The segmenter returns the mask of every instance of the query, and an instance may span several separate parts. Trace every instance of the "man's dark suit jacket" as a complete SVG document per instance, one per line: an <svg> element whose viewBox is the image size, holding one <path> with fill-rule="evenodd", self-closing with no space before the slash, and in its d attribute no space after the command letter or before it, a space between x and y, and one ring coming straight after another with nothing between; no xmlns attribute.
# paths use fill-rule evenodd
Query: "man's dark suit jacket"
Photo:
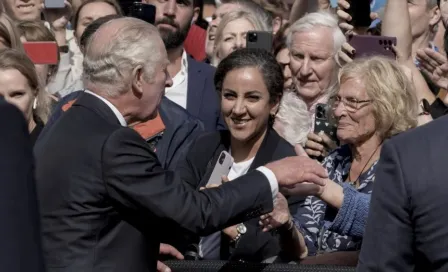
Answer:
<svg viewBox="0 0 448 272"><path fill-rule="evenodd" d="M418 271L448 271L448 151L448 117L443 117L428 124L397 136L385 143L381 151L381 155L377 170L367 225L360 256L358 271L385 271L389 272Z"/></svg>
<svg viewBox="0 0 448 272"><path fill-rule="evenodd" d="M230 132L226 130L217 132L205 133L196 140L191 147L190 151L187 155L185 163L180 165L178 169L183 180L187 183L194 189L199 190L200 187L205 187L217 161L222 151L229 151L230 147ZM260 218L254 218L244 223L247 228L247 232L243 235L236 248L231 247L229 238L224 234L221 235L221 259L242 260L246 261L261 262L271 257L279 255L280 249L278 235L271 233L263 233L258 223ZM278 135L276 131L272 129L268 129L265 137L250 167L249 172L270 162L296 155L294 148L285 140ZM292 197L288 199L290 206L298 205L305 199L302 197ZM196 237L196 242L199 243L199 237ZM222 209L226 209L225 205Z"/></svg>
<svg viewBox="0 0 448 272"><path fill-rule="evenodd" d="M165 129L161 138L156 144L156 152L158 160L164 169L174 170L179 163L183 161L192 143L198 136L204 132L204 125L196 118L188 114L185 109L165 97L163 97L159 107L159 114L165 126ZM39 139L44 138L49 130L64 113L64 106L76 100L84 91L78 91L69 94L61 99L55 107L39 138Z"/></svg>
<svg viewBox="0 0 448 272"><path fill-rule="evenodd" d="M40 208L42 220L44 253L48 271L115 271L124 272L156 271L156 261L158 257L159 243L172 234L178 225L194 233L208 234L227 225L234 224L270 211L273 204L270 184L265 176L259 171L255 171L226 186L212 190L197 192L181 181L177 174L161 168L156 156L138 133L128 127L122 127L113 112L103 101L85 92L36 145L35 150L37 165L37 190L40 201ZM224 211L222 205L227 207Z"/></svg>
<svg viewBox="0 0 448 272"><path fill-rule="evenodd" d="M215 88L214 81L215 68L205 63L199 62L188 56L188 75L187 106L186 108L189 113L203 122L206 130L211 131L225 129L226 127L222 117L220 103L219 95Z"/></svg>
<svg viewBox="0 0 448 272"><path fill-rule="evenodd" d="M0 270L11 272L45 271L42 252L40 226L34 176L34 170L32 148L28 129L22 113L15 107L7 103L0 96L0 124L1 128L0 137L0 255Z"/></svg>

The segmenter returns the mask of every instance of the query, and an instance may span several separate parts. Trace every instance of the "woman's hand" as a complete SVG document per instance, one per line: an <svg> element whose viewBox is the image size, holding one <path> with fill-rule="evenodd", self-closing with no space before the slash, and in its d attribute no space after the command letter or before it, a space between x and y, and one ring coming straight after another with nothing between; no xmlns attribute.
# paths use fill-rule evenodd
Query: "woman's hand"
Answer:
<svg viewBox="0 0 448 272"><path fill-rule="evenodd" d="M353 61L353 57L356 51L355 50L348 42L345 42L342 46L340 50L338 51L338 55L337 62L340 68L341 67L345 65L345 64L350 63Z"/></svg>
<svg viewBox="0 0 448 272"><path fill-rule="evenodd" d="M286 224L293 224L289 210L288 204L286 199L281 193L277 193L274 209L271 213L261 216L260 219L261 219L259 223L262 227L263 232L267 232L271 230L285 225ZM288 229L294 227L291 225L287 225Z"/></svg>
<svg viewBox="0 0 448 272"><path fill-rule="evenodd" d="M446 57L440 53L433 50L429 48L424 48L426 49L421 49L417 51L417 59L420 63L420 68L423 73L428 76L430 80L440 88L448 89L448 62Z"/></svg>
<svg viewBox="0 0 448 272"><path fill-rule="evenodd" d="M350 5L348 1L344 0L338 0L338 6L337 13L339 20L339 26L346 36L355 35L366 35L368 30L368 27L359 28L355 28L354 26L350 24L352 17L345 11L350 8ZM373 12L369 15L372 21L378 18L378 14Z"/></svg>
<svg viewBox="0 0 448 272"><path fill-rule="evenodd" d="M64 0L65 7L60 9L45 9L44 4L42 4L42 7L45 20L50 24L51 29L54 33L55 38L57 42L58 46L63 46L67 45L66 32L66 28L69 21L72 15L73 11L72 7L71 0Z"/></svg>
<svg viewBox="0 0 448 272"><path fill-rule="evenodd" d="M72 15L73 10L72 7L71 0L65 0L64 2L65 6L64 8L58 9L46 9L42 3L42 6L45 20L48 21L52 29L52 30L57 31L65 30L70 19Z"/></svg>
<svg viewBox="0 0 448 272"><path fill-rule="evenodd" d="M311 157L319 157L321 156L326 157L330 151L334 150L337 146L335 142L329 138L326 134L322 132L317 135L315 133L311 132L308 135L308 139L306 143L305 144L305 150L307 154Z"/></svg>

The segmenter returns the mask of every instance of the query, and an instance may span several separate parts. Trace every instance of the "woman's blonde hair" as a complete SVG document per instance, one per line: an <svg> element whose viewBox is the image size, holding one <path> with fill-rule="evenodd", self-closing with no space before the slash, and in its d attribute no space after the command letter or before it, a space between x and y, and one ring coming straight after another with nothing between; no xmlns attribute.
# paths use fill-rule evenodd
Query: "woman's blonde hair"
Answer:
<svg viewBox="0 0 448 272"><path fill-rule="evenodd" d="M376 129L382 139L386 139L397 134L417 126L418 107L418 103L413 83L395 60L388 59L383 57L373 57L369 58L362 58L354 61L342 67L339 73L338 80L340 85L350 79L358 79L363 83L368 96L372 101L376 123Z"/></svg>
<svg viewBox="0 0 448 272"><path fill-rule="evenodd" d="M22 44L20 40L20 36L16 26L13 20L5 13L1 13L0 16L0 37L4 39L5 45L9 48L16 49L16 50L24 52Z"/></svg>
<svg viewBox="0 0 448 272"><path fill-rule="evenodd" d="M34 117L36 117L45 124L48 120L50 112L50 96L41 86L33 63L24 53L14 49L4 49L0 51L0 70L17 70L26 78L31 89L35 91L34 94L37 100L37 104L36 108L33 113Z"/></svg>
<svg viewBox="0 0 448 272"><path fill-rule="evenodd" d="M213 57L213 63L216 67L222 59L217 54L219 48L222 42L223 36L223 31L228 24L236 20L240 19L244 19L251 23L254 27L254 31L268 31L268 28L262 20L261 20L253 13L241 10L238 10L227 13L222 20L219 24L216 32L215 39Z"/></svg>

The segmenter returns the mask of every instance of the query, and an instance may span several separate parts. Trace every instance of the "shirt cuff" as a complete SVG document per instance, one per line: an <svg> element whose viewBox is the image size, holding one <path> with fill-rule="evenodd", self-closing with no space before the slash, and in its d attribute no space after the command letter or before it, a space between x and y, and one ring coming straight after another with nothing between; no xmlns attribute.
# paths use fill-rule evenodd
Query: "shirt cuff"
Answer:
<svg viewBox="0 0 448 272"><path fill-rule="evenodd" d="M269 169L263 166L256 168L256 170L257 170L264 174L268 180L270 184L273 199L274 205L277 195L277 194L279 191L278 182L276 177L274 173Z"/></svg>

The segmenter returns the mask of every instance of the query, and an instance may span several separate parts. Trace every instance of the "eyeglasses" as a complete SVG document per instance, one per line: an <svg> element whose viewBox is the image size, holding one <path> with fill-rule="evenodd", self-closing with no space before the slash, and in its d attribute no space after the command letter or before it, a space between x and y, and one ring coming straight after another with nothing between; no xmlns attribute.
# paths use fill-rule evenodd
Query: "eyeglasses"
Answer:
<svg viewBox="0 0 448 272"><path fill-rule="evenodd" d="M331 98L333 106L333 109L336 109L339 105L342 101L342 103L347 111L352 113L358 111L362 106L362 104L369 103L373 102L371 101L373 100L358 100L354 98L342 98L338 96L335 96Z"/></svg>

